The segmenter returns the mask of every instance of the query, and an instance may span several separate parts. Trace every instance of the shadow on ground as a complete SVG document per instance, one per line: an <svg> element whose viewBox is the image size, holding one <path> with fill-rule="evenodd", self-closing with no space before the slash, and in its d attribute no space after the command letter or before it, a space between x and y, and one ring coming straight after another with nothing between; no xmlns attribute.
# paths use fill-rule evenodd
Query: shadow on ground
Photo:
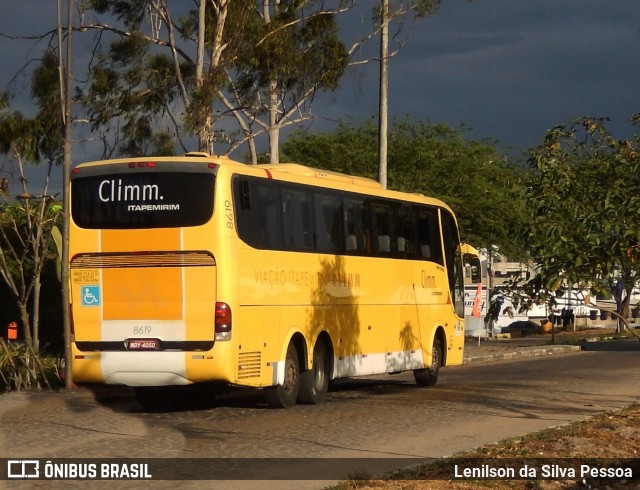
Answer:
<svg viewBox="0 0 640 490"><path fill-rule="evenodd" d="M619 340L617 341L605 341L585 342L581 345L581 349L587 351L640 351L640 341L636 340Z"/></svg>

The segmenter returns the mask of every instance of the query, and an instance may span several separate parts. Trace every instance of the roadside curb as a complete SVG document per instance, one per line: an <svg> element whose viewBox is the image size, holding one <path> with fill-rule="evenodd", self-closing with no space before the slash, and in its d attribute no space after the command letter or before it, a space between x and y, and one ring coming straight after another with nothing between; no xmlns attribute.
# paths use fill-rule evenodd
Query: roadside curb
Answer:
<svg viewBox="0 0 640 490"><path fill-rule="evenodd" d="M580 351L582 347L578 345L558 345L556 346L539 346L531 348L525 348L498 353L472 355L463 359L463 364L490 362L498 360L506 360L533 357L539 357L548 355L559 354L570 352Z"/></svg>

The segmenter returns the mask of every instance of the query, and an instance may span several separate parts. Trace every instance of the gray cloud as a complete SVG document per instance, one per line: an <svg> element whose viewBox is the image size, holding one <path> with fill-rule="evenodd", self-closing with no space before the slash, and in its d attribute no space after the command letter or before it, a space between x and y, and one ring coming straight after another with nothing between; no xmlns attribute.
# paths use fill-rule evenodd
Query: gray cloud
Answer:
<svg viewBox="0 0 640 490"><path fill-rule="evenodd" d="M622 133L630 131L626 122L631 113L640 112L640 54L640 7L636 0L619 0L612 2L597 0L475 0L471 1L443 1L438 14L406 23L402 36L405 46L390 63L390 114L394 117L408 116L456 126L463 122L475 129L472 135L476 137L495 137L508 146L529 147L540 141L546 129L570 118L588 114L609 116L613 119L611 129ZM331 119L362 119L376 116L378 68L371 64L349 72L341 82L339 91L317 97L313 113ZM43 32L55 26L55 2L38 0L0 0L0 32L17 35ZM0 39L0 55L4 68L0 72L0 87L5 87L20 66L39 53L32 43ZM370 3L363 2L361 16L354 15L345 27L354 39L366 26L370 17ZM25 89L28 79L17 78L11 88L16 92ZM374 42L365 52L375 55L376 47ZM321 123L315 123L318 128L327 127Z"/></svg>

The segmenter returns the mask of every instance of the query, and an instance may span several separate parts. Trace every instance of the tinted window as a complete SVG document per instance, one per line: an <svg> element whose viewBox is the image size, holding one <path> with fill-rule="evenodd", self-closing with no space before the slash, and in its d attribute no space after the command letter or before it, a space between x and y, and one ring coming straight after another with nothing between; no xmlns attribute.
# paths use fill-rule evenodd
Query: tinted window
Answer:
<svg viewBox="0 0 640 490"><path fill-rule="evenodd" d="M143 173L126 173L74 178L72 182L72 193L71 210L74 221L79 227L96 229L103 228L144 228L197 226L205 223L212 217L215 175L208 173L147 172Z"/></svg>
<svg viewBox="0 0 640 490"><path fill-rule="evenodd" d="M328 253L340 253L344 252L345 246L343 238L342 212L342 199L340 195L335 193L316 192L314 196L315 232L316 249L321 252Z"/></svg>
<svg viewBox="0 0 640 490"><path fill-rule="evenodd" d="M402 205L398 208L395 220L397 224L397 247L398 249L397 256L403 258L419 258L417 242L415 216L415 212L413 207L406 205Z"/></svg>
<svg viewBox="0 0 640 490"><path fill-rule="evenodd" d="M444 210L441 210L442 216L442 224L444 248L446 264L451 295L454 303L456 312L459 317L464 317L464 292L462 263L462 259L460 251L460 245L457 227L453 216Z"/></svg>
<svg viewBox="0 0 640 490"><path fill-rule="evenodd" d="M464 260L465 284L477 284L481 282L481 265L480 260L476 255L465 254L463 258Z"/></svg>
<svg viewBox="0 0 640 490"><path fill-rule="evenodd" d="M239 237L246 243L258 249L275 250L289 250L352 255L390 257L431 261L444 265L438 208L387 199L373 199L354 193L288 183L262 178L235 176L233 184L236 218Z"/></svg>
<svg viewBox="0 0 640 490"><path fill-rule="evenodd" d="M364 211L364 200L349 197L344 199L345 243L345 249L347 254L360 255L371 255L371 249L370 230L368 227L368 220Z"/></svg>
<svg viewBox="0 0 640 490"><path fill-rule="evenodd" d="M282 191L282 211L284 248L294 250L310 251L314 249L314 235L312 206L309 193L293 188L284 188Z"/></svg>
<svg viewBox="0 0 640 490"><path fill-rule="evenodd" d="M418 249L417 250L420 259L433 261L443 265L438 213L436 208L418 207L416 220Z"/></svg>
<svg viewBox="0 0 640 490"><path fill-rule="evenodd" d="M234 193L236 204L237 223L239 236L247 243L255 248L266 249L278 249L282 248L280 197L279 191L273 181L264 179L243 179L235 178L234 183Z"/></svg>
<svg viewBox="0 0 640 490"><path fill-rule="evenodd" d="M392 252L397 252L397 243L395 243L395 236L392 224L392 204L383 202L373 202L370 204L372 228L372 244L374 255L383 256L391 256Z"/></svg>

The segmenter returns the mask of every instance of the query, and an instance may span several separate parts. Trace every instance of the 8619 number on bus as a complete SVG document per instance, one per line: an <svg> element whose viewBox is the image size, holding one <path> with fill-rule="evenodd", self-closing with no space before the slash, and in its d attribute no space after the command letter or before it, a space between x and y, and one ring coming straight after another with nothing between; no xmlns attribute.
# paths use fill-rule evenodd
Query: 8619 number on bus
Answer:
<svg viewBox="0 0 640 490"><path fill-rule="evenodd" d="M133 334L136 335L146 335L151 333L153 328L149 325L135 325L133 328Z"/></svg>

